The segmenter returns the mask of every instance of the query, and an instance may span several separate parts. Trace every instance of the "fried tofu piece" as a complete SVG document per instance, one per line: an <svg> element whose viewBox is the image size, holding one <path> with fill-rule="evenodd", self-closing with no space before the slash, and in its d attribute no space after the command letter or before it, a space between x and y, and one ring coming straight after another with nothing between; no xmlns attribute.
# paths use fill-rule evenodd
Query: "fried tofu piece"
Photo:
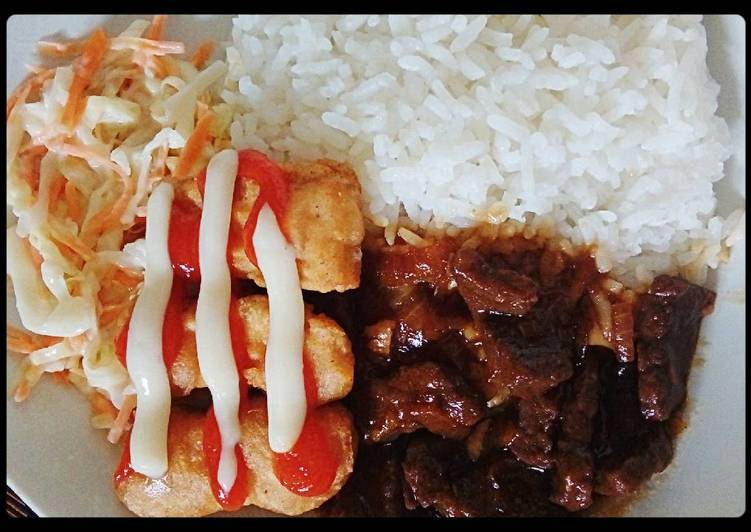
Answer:
<svg viewBox="0 0 751 532"><path fill-rule="evenodd" d="M178 516L193 517L207 515L222 510L211 492L208 468L203 451L203 413L179 408L172 408L168 436L168 472L162 479L151 479L139 473L132 473L115 487L117 495L130 511L140 516ZM316 508L335 495L341 488L352 472L356 450L357 437L351 416L344 406L335 403L321 407L316 411L322 425L326 428L333 451L339 458L336 476L328 491L318 496L304 497L291 492L280 483L273 472L272 455L268 442L266 401L263 396L251 397L249 408L240 415L242 435L240 444L245 462L249 469L248 482L248 495L244 503L285 515L298 515Z"/></svg>
<svg viewBox="0 0 751 532"><path fill-rule="evenodd" d="M348 165L324 158L318 161L283 164L279 165L289 174L291 186L290 197L282 227L296 251L302 289L325 293L332 291L342 292L359 286L362 254L361 245L364 235L364 224L361 203L361 190L356 174ZM260 286L265 286L262 274L248 259L243 246L242 229L258 195L258 185L250 180L242 179L237 182L232 212L230 240L231 271L233 276L248 278ZM201 195L194 180L188 180L181 183L181 190L189 199L198 205L202 204Z"/></svg>
<svg viewBox="0 0 751 532"><path fill-rule="evenodd" d="M322 314L314 314L309 304L306 308L306 323L304 349L308 360L311 364L316 383L318 404L323 404L345 397L352 388L354 373L354 358L350 341L342 328L333 320ZM244 376L250 386L265 390L265 355L269 326L268 298L264 295L254 295L238 299L239 309L245 327L246 345L251 367L245 371ZM186 395L196 388L207 387L201 376L198 362L195 337L195 305L184 313L183 320L185 331L183 342L175 361L169 372L174 395Z"/></svg>

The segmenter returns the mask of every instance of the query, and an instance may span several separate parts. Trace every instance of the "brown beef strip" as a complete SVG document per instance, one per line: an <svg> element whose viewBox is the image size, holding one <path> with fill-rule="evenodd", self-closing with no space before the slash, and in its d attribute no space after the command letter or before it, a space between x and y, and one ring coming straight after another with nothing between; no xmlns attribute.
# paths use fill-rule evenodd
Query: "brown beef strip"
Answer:
<svg viewBox="0 0 751 532"><path fill-rule="evenodd" d="M573 373L572 357L575 350L575 338L577 330L575 307L577 301L572 301L569 296L574 270L569 268L560 274L560 282L537 289L537 300L523 316L498 315L478 312L473 313L476 328L479 332L485 358L484 365L487 371L487 380L498 392L505 388L518 397L530 398L539 397L571 377ZM533 274L533 268L529 266L523 270ZM539 262L539 255L527 254L535 259ZM526 262L522 260L519 268Z"/></svg>
<svg viewBox="0 0 751 532"><path fill-rule="evenodd" d="M518 459L529 465L547 469L552 464L553 432L558 414L560 393L558 387L542 396L531 398L522 398L518 404L518 421L516 433L509 443L508 447Z"/></svg>
<svg viewBox="0 0 751 532"><path fill-rule="evenodd" d="M541 320L510 318L504 317L491 320L487 319L478 324L482 334L482 343L486 357L487 379L499 389L505 387L511 390L513 394L522 397L537 397L571 377L573 370L571 360L573 349L573 335L569 338L562 338L555 324Z"/></svg>
<svg viewBox="0 0 751 532"><path fill-rule="evenodd" d="M428 342L433 342L453 331L459 331L471 322L464 302L457 293L447 294L438 296L432 293L432 288L428 285L422 284L412 288L406 296L401 298L394 314L397 319L394 330L392 348L399 353L403 353L424 347Z"/></svg>
<svg viewBox="0 0 751 532"><path fill-rule="evenodd" d="M642 415L646 418L658 421L665 421L685 399L688 376L695 351L702 318L712 311L715 298L715 293L676 277L661 275L654 280L647 294L642 295L637 303L636 326L636 345L639 374L639 395Z"/></svg>
<svg viewBox="0 0 751 532"><path fill-rule="evenodd" d="M450 269L459 291L469 307L474 312L491 312L508 314L519 316L526 314L538 300L538 291L537 284L529 277L506 268L497 267L474 249L465 248L460 250L454 255L450 265Z"/></svg>
<svg viewBox="0 0 751 532"><path fill-rule="evenodd" d="M378 282L385 288L395 288L414 285L420 283L428 283L434 286L439 291L446 291L451 278L448 267L450 259L456 248L456 244L452 239L444 238L436 241L425 247L417 247L406 244L397 244L390 246L381 246L373 256L373 264Z"/></svg>
<svg viewBox="0 0 751 532"><path fill-rule="evenodd" d="M463 438L468 434L471 427L485 415L486 407L482 399L475 394L458 373L445 365L429 361L401 366L392 374L382 378L374 378L367 383L358 401L362 415L357 418L366 425L362 428L366 440L376 442L388 441L404 433L409 433L421 428L452 438Z"/></svg>
<svg viewBox="0 0 751 532"><path fill-rule="evenodd" d="M671 461L673 450L665 423L645 420L640 414L636 364L617 363L610 350L605 350L608 356L603 356L600 372L601 389L599 413L596 417L593 449L595 456L595 492L605 495L620 495L634 493L656 473L661 472Z"/></svg>
<svg viewBox="0 0 751 532"><path fill-rule="evenodd" d="M592 504L594 465L591 444L593 429L593 420L599 409L599 372L601 360L596 349L585 349L583 358L577 370L577 374L571 383L561 408L560 427L555 452L555 465L552 477L553 493L551 500L570 511L583 510ZM604 356L612 356L608 352Z"/></svg>
<svg viewBox="0 0 751 532"><path fill-rule="evenodd" d="M403 465L405 484L405 502L409 508L433 508L440 516L451 517L532 516L555 516L564 513L561 509L548 501L549 483L546 473L519 462L509 451L495 450L472 462L461 443L443 439L429 435L417 435L411 439Z"/></svg>
<svg viewBox="0 0 751 532"><path fill-rule="evenodd" d="M424 514L428 512L408 511L404 504L404 494L402 464L404 458L407 441L404 437L394 442L372 445L364 444L359 447L353 474L340 492L322 508L323 515L331 517L397 517Z"/></svg>
<svg viewBox="0 0 751 532"><path fill-rule="evenodd" d="M404 433L397 441L410 444L403 466L404 503L410 508L425 509L446 515L546 515L559 505L573 512L590 506L593 492L610 495L633 493L654 474L665 468L672 457L672 444L665 424L644 420L644 396L650 396L656 419L667 418L685 396L685 384L701 319L711 307L715 294L678 279L659 277L635 307L637 363L619 364L611 350L592 347L574 372L576 328L583 316L576 308L587 286L599 278L591 260L579 259L573 267L562 262L542 280L538 254L524 253L511 256L479 256L467 251L456 252L454 244L416 251L397 247L385 260L398 267L394 272L374 276L380 291L370 293L367 314L390 320L369 331L379 370L363 382L366 410L360 416L367 441L388 441ZM454 320L439 301L459 292L469 307L477 337L465 336L466 321ZM382 515L397 515L398 504L393 504L396 483L373 483L387 485L381 503L370 503ZM503 414L486 418L484 401L499 395L511 395ZM454 439L473 432L463 444L428 434L422 428ZM507 280L499 271L510 271L524 278L497 285ZM382 473L393 479L393 461L385 460ZM453 316L471 315L459 305ZM452 278L458 290L451 291ZM481 399L472 390L482 391ZM388 498L391 510L384 509Z"/></svg>

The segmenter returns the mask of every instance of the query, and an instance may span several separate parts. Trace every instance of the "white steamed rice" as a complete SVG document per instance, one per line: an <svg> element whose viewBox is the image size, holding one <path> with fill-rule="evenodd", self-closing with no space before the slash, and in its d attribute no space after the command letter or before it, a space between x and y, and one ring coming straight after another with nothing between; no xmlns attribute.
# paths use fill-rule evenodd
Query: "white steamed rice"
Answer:
<svg viewBox="0 0 751 532"><path fill-rule="evenodd" d="M714 215L716 200L712 184L723 177L723 162L730 156L728 127L716 113L719 86L709 75L706 64L707 40L700 16L367 16L263 16L235 17L228 54L229 72L223 99L237 107L230 134L235 147L265 150L277 159L330 157L350 163L360 176L369 218L393 236L403 215L420 228L454 229L510 219L550 227L576 244L598 244L598 265L631 283L647 283L656 272L681 272L698 282L729 253L726 248L742 237L746 211L737 211L725 219Z"/></svg>

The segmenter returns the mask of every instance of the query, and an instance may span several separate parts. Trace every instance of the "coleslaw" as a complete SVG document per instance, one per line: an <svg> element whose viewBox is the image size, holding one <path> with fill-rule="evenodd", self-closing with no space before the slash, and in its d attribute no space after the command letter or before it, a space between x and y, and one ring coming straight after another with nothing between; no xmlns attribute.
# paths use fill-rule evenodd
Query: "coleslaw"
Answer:
<svg viewBox="0 0 751 532"><path fill-rule="evenodd" d="M73 59L73 64L54 68L32 67L30 76L12 93L7 104L7 201L18 222L8 229L8 271L24 331L8 325L8 350L23 355L21 379L14 392L15 401L24 401L44 373L53 373L74 385L91 398L94 427L110 429L108 439L114 443L129 427L136 394L127 371L115 354L114 339L129 317L142 286L145 255L143 235L146 206L150 193L161 180L175 183L191 177L224 144L232 110L227 103L216 103L227 66L222 60L206 65L214 43L203 43L190 60L178 57L185 52L184 44L161 39L167 17L159 14L152 21L136 20L121 34L111 37L98 28L87 39L63 43L39 42L37 50L41 56Z"/></svg>

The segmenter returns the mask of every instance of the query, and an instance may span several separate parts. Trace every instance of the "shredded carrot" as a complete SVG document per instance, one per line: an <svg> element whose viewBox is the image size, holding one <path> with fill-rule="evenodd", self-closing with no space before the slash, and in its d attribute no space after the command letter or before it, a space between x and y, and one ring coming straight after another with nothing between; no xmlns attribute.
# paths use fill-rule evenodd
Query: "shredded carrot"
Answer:
<svg viewBox="0 0 751 532"><path fill-rule="evenodd" d="M45 336L24 331L9 324L7 326L7 350L19 353L30 353L39 349L45 348L60 342L63 338L49 336Z"/></svg>
<svg viewBox="0 0 751 532"><path fill-rule="evenodd" d="M8 99L6 107L6 120L10 116L11 112L16 105L25 103L26 99L32 91L37 90L43 85L43 83L54 76L55 70L53 69L44 69L30 76L15 89Z"/></svg>
<svg viewBox="0 0 751 532"><path fill-rule="evenodd" d="M200 156L210 136L210 129L214 119L214 114L209 111L198 121L193 132L187 141L178 159L173 175L178 179L188 176L190 171Z"/></svg>
<svg viewBox="0 0 751 532"><path fill-rule="evenodd" d="M107 167L119 175L123 182L123 190L120 196L111 207L105 207L89 219L82 230L80 238L82 242L87 242L92 238L98 235L107 226L119 223L119 219L127 207L134 190L134 184L123 168L104 156L88 148L73 144L58 141L47 144L48 149L56 153L84 159L91 165L99 165Z"/></svg>
<svg viewBox="0 0 751 532"><path fill-rule="evenodd" d="M50 223L49 228L50 236L58 242L69 248L85 260L89 260L93 258L94 254L93 250L82 241L79 237L65 233L59 230L56 225Z"/></svg>
<svg viewBox="0 0 751 532"><path fill-rule="evenodd" d="M43 56L54 58L68 58L80 55L83 49L83 41L78 40L65 43L43 41L39 41L36 48L38 53Z"/></svg>
<svg viewBox="0 0 751 532"><path fill-rule="evenodd" d="M62 243L58 242L58 248L62 255L70 262L75 265L79 265L83 260L78 253L68 246Z"/></svg>
<svg viewBox="0 0 751 532"><path fill-rule="evenodd" d="M33 384L28 380L25 377L17 386L14 391L14 400L17 402L21 402L27 399L30 394Z"/></svg>
<svg viewBox="0 0 751 532"><path fill-rule="evenodd" d="M121 307L116 308L108 309L102 313L99 319L99 327L106 328L115 323L127 312L127 307Z"/></svg>
<svg viewBox="0 0 751 532"><path fill-rule="evenodd" d="M17 385L14 391L14 400L17 402L21 402L27 399L30 394L33 385L25 378Z"/></svg>
<svg viewBox="0 0 751 532"><path fill-rule="evenodd" d="M113 281L130 288L137 286L141 282L142 278L141 276L132 274L125 270L117 268L112 277Z"/></svg>
<svg viewBox="0 0 751 532"><path fill-rule="evenodd" d="M98 153L87 147L69 143L58 141L48 142L45 146L48 150L59 154L84 159L91 165L97 165L104 166L116 173L126 181L129 177L123 168L105 156Z"/></svg>
<svg viewBox="0 0 751 532"><path fill-rule="evenodd" d="M22 363L21 376L22 374L21 380L14 391L14 400L17 402L21 402L28 398L33 387L39 380L44 371L41 368L31 363L28 358L25 358Z"/></svg>
<svg viewBox="0 0 751 532"><path fill-rule="evenodd" d="M84 108L84 94L100 64L109 46L109 40L106 34L101 28L97 28L83 46L81 58L74 68L74 77L69 89L68 99L65 106L61 120L62 124L69 128L74 128Z"/></svg>
<svg viewBox="0 0 751 532"><path fill-rule="evenodd" d="M109 399L99 392L93 392L89 397L92 409L95 414L112 414L113 418L117 413L117 410L113 404L109 400Z"/></svg>
<svg viewBox="0 0 751 532"><path fill-rule="evenodd" d="M142 50L136 49L133 53L133 62L137 65L146 73L150 71L156 78L161 79L167 76L169 70L166 65L167 56L163 55L159 56L149 53L148 50Z"/></svg>
<svg viewBox="0 0 751 532"><path fill-rule="evenodd" d="M166 57L161 57L151 56L151 64L154 71L154 75L160 79L165 78L170 72L170 71L166 63Z"/></svg>
<svg viewBox="0 0 751 532"><path fill-rule="evenodd" d="M52 373L52 377L60 384L67 384L70 382L68 378L69 372L69 370L63 370L61 371Z"/></svg>
<svg viewBox="0 0 751 532"><path fill-rule="evenodd" d="M161 37L168 18L167 15L155 15L152 20L152 23L146 31L144 35L145 38L155 40L159 40Z"/></svg>
<svg viewBox="0 0 751 532"><path fill-rule="evenodd" d="M114 307L107 308L103 310L99 313L98 321L100 327L106 327L115 322L117 317L119 316L122 310L119 306L112 306Z"/></svg>
<svg viewBox="0 0 751 532"><path fill-rule="evenodd" d="M159 177L163 177L166 172L166 162L169 150L166 144L159 148L154 159L154 171L151 176Z"/></svg>
<svg viewBox="0 0 751 532"><path fill-rule="evenodd" d="M29 143L22 147L19 151L19 156L42 156L47 153L48 150L46 146L42 144L35 144Z"/></svg>
<svg viewBox="0 0 751 532"><path fill-rule="evenodd" d="M107 440L113 443L117 443L120 439L123 433L127 430L132 412L136 405L136 396L132 394L124 396L122 406L108 434Z"/></svg>
<svg viewBox="0 0 751 532"><path fill-rule="evenodd" d="M99 278L99 282L100 286L107 286L111 285L111 281L114 275L119 268L116 264L108 264L102 267L104 271L100 273ZM103 305L107 305L106 301L103 301L100 296L99 300Z"/></svg>
<svg viewBox="0 0 751 532"><path fill-rule="evenodd" d="M178 77L182 77L181 69L178 63L174 60L172 56L164 56L156 58L161 61L167 75L173 75Z"/></svg>
<svg viewBox="0 0 751 532"><path fill-rule="evenodd" d="M23 104L27 101L32 88L32 84L22 84L14 92L9 99L6 105L6 120L9 119L11 113L13 109L18 103Z"/></svg>
<svg viewBox="0 0 751 532"><path fill-rule="evenodd" d="M164 55L170 53L184 53L184 46L180 43L160 42L167 20L167 15L155 15L150 26L144 34L142 38L117 38L115 45L120 49L130 48L134 50L134 55L133 60L137 64L145 71L150 68L155 76L161 79L167 75L167 69L163 61L156 55Z"/></svg>
<svg viewBox="0 0 751 532"><path fill-rule="evenodd" d="M21 166L21 173L23 177L30 186L33 194L35 197L38 190L40 179L40 166L42 157L47 153L47 148L44 146L32 145L21 150L18 156Z"/></svg>
<svg viewBox="0 0 751 532"><path fill-rule="evenodd" d="M229 139L225 139L217 138L215 143L214 144L214 149L217 151L222 151L220 150L232 148L231 140Z"/></svg>
<svg viewBox="0 0 751 532"><path fill-rule="evenodd" d="M49 189L49 195L48 206L49 210L52 210L56 204L60 196L65 190L66 180L61 174L57 174L53 179Z"/></svg>
<svg viewBox="0 0 751 532"><path fill-rule="evenodd" d="M129 77L125 78L123 78L123 79L120 86L118 90L118 96L124 96L132 85L133 80Z"/></svg>
<svg viewBox="0 0 751 532"><path fill-rule="evenodd" d="M119 224L119 220L126 208L129 200L133 193L132 186L128 183L127 188L111 207L106 207L95 214L88 220L81 234L82 240L87 241L92 238L99 235L104 229L110 226Z"/></svg>
<svg viewBox="0 0 751 532"><path fill-rule="evenodd" d="M213 52L215 47L215 43L213 41L209 40L203 42L197 49L191 59L191 61L195 67L199 70L203 68L206 62Z"/></svg>
<svg viewBox="0 0 751 532"><path fill-rule="evenodd" d="M79 223L82 217L83 213L82 196L76 187L75 184L69 181L65 186L65 198L67 206L67 215L77 223Z"/></svg>
<svg viewBox="0 0 751 532"><path fill-rule="evenodd" d="M63 256L71 263L77 266L81 264L85 260L78 251L66 243L58 240L58 248Z"/></svg>

